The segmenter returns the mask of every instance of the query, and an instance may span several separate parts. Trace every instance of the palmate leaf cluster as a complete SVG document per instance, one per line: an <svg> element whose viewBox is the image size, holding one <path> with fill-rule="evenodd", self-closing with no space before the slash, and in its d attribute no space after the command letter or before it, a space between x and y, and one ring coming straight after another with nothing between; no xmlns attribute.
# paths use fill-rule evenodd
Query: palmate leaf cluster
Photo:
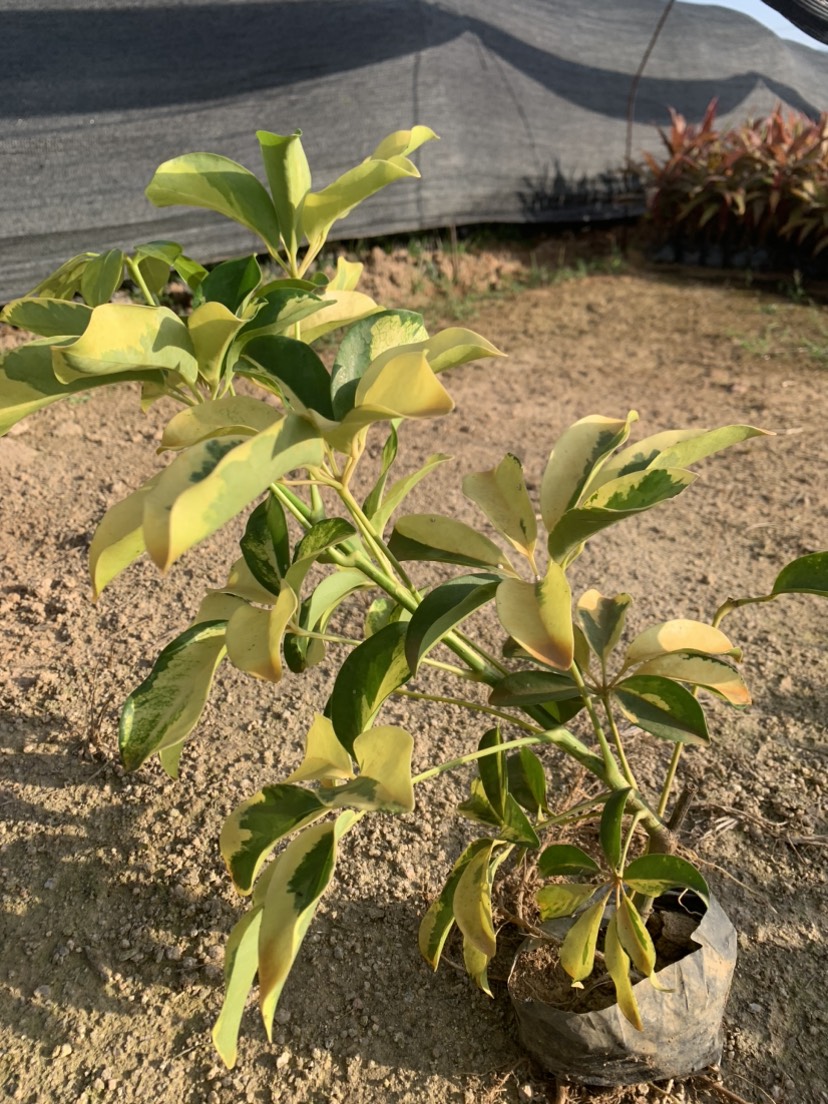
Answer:
<svg viewBox="0 0 828 1104"><path fill-rule="evenodd" d="M127 769L136 770L155 754L173 778L205 706L217 667L225 661L267 684L304 672L336 648L337 674L307 733L302 765L283 780L267 779L225 822L220 845L229 873L250 907L229 936L225 966L226 994L213 1039L227 1065L235 1063L241 1015L257 974L261 1014L269 1034L282 988L336 866L339 841L366 816L410 814L417 789L448 770L474 763L476 774L458 813L485 831L460 856L419 929L422 954L435 968L451 931L460 929L468 974L485 990L497 939L492 887L503 864L530 857L545 880L536 901L541 919L575 916L560 962L577 985L591 973L599 946L625 1016L638 1024L631 968L658 982L652 944L643 921L648 898L677 885L707 896L702 875L676 854L665 816L682 747L711 740L700 692L740 709L751 699L737 668L740 653L718 624L738 606L793 593L828 594L828 552L813 553L782 569L769 593L727 599L711 625L679 617L628 635L629 594L605 595L593 587L573 598L571 574L587 542L602 531L683 494L696 477L690 468L708 456L763 434L749 425L669 430L628 443L636 415L584 417L564 432L547 457L536 501L529 493L520 459L508 454L488 470L465 475L462 490L482 516L478 527L439 512L405 513L407 496L450 458L438 452L413 473L399 464L400 428L404 421L446 415L453 405L441 373L469 361L501 355L484 337L458 327L431 336L415 312L386 309L356 289L361 267L341 259L330 277L312 267L333 223L382 186L418 173L408 156L435 135L425 126L391 134L357 167L315 193L299 135L258 134L268 188L243 166L213 154L189 154L160 166L146 193L155 203L207 207L253 230L282 275L270 278L254 255L206 269L170 241L76 257L3 313L3 319L37 335L0 364L0 429L79 390L125 382L138 384L144 409L163 396L179 403L160 440L170 463L105 514L90 544L90 572L95 596L144 553L163 571L238 514L246 515L244 534L223 586L205 592L194 621L160 652L148 677L128 696L120 721L120 754ZM413 735L379 717L393 695L434 696L415 689L425 667L457 679L459 703L486 722L463 756L445 763L429 748L427 769L412 775ZM622 729L644 731L674 747L670 770L659 793L642 792L627 757ZM548 780L554 753L570 756L594 776L597 795L569 809ZM335 633L337 613L360 592L372 592L360 639L346 639ZM501 655L466 635L466 622L490 605L503 631ZM555 834L584 818L599 818L601 851L596 859ZM183 319L158 301L172 269L189 285L194 309ZM126 272L146 302L109 302ZM340 336L330 368L313 346L335 330ZM580 713L587 719L586 737L564 727ZM433 563L457 574L433 586ZM383 444L372 462L366 444L378 430ZM353 489L358 468L369 491L357 500ZM410 575L426 563L425 584Z"/></svg>

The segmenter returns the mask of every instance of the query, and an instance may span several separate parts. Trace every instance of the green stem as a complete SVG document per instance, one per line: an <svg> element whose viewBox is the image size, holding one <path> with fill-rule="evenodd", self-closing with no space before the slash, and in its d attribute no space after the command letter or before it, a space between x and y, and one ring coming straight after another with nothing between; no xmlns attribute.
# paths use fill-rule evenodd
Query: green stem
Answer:
<svg viewBox="0 0 828 1104"><path fill-rule="evenodd" d="M132 279L141 292L146 302L150 306L158 306L158 299L150 292L138 265L132 257L126 257L125 262Z"/></svg>
<svg viewBox="0 0 828 1104"><path fill-rule="evenodd" d="M618 772L618 767L613 757L611 749L588 689L577 665L574 661L569 670L571 676L579 689L581 698L586 708L601 750L602 758L605 772L608 776L612 771ZM624 783L625 787L628 781L625 777Z"/></svg>
<svg viewBox="0 0 828 1104"><path fill-rule="evenodd" d="M664 817L669 800L678 767L682 754L684 745L681 743L677 743L674 748L662 791L657 811L660 818Z"/></svg>
<svg viewBox="0 0 828 1104"><path fill-rule="evenodd" d="M419 598L419 592L403 567L390 551L387 545L382 538L376 531L347 486L341 485L336 488L343 502L356 522L366 541L370 545L381 564L387 564L409 590L415 598Z"/></svg>
<svg viewBox="0 0 828 1104"><path fill-rule="evenodd" d="M546 734L535 735L523 737L494 746L472 752L434 767L412 778L412 784L416 785L450 771L491 755L518 748L533 745L551 743Z"/></svg>
<svg viewBox="0 0 828 1104"><path fill-rule="evenodd" d="M745 605L765 603L773 600L777 595L771 594L761 596L738 598L739 599L728 598L717 610L712 620L712 626L717 629L726 615Z"/></svg>
<svg viewBox="0 0 828 1104"><path fill-rule="evenodd" d="M435 695L422 692L410 691L399 688L393 693L414 700L418 700L458 706L474 712L484 713L512 724L531 734L539 736L543 735L543 730L510 714L485 705L460 698L449 696Z"/></svg>
<svg viewBox="0 0 828 1104"><path fill-rule="evenodd" d="M593 809L598 805L604 805L607 796L603 794L597 797L588 799L579 803L562 813L551 816L537 823L536 828L539 832L551 826L565 823L573 819L580 819L582 815L591 814Z"/></svg>
<svg viewBox="0 0 828 1104"><path fill-rule="evenodd" d="M631 787L637 791L639 788L626 756L621 737L611 708L609 692L605 692L602 696L602 701L609 725L613 740L625 778Z"/></svg>

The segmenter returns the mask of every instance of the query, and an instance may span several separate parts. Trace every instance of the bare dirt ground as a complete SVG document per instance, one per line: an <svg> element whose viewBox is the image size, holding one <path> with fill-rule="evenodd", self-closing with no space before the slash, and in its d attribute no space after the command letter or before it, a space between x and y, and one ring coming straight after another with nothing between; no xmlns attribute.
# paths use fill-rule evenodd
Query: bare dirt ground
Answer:
<svg viewBox="0 0 828 1104"><path fill-rule="evenodd" d="M216 841L222 819L239 800L294 768L312 711L324 702L331 664L277 686L254 684L226 665L175 784L154 763L127 777L115 751L118 708L162 647L192 616L205 585L218 585L235 554L238 526L190 553L164 580L143 562L116 581L95 607L89 597L85 560L92 533L104 510L155 471L163 409L143 417L129 388L52 407L0 442L0 621L5 662L0 681L0 1101L336 1104L491 1104L561 1099L521 1053L503 985L490 1001L449 963L433 976L415 948L418 919L467 835L450 813L468 777L432 787L433 801L408 818L378 821L347 841L337 884L326 899L283 996L273 1043L268 1045L252 1008L245 1019L239 1065L228 1073L212 1051L208 1030L220 1006L223 941L240 908L222 868ZM371 255L367 276L387 302L423 299L431 311L476 327L509 354L509 360L456 369L447 381L458 408L443 421L404 428L404 467L413 471L435 450L456 456L431 478L443 511L475 520L459 488L463 472L491 467L508 450L520 455L535 487L556 434L580 416L640 411L640 436L662 428L747 421L777 432L706 461L698 483L677 501L594 541L577 574L578 586L634 593L633 628L671 616L709 617L725 595L766 591L784 562L828 545L828 323L822 309L778 294L629 269L550 281L544 268L561 260L558 246L527 261L503 249L475 263L467 257ZM756 701L743 715L715 709L713 746L686 756L688 774L700 787L685 839L739 930L740 961L728 1009L721 1078L730 1098L701 1079L611 1092L573 1089L570 1101L824 1103L828 1100L826 794L828 643L825 600L803 597L738 612L726 628L745 647L744 674ZM415 767L472 747L478 739L446 709L417 711L394 702L386 719L409 725L416 738ZM647 780L665 749L643 741L635 749L636 768Z"/></svg>

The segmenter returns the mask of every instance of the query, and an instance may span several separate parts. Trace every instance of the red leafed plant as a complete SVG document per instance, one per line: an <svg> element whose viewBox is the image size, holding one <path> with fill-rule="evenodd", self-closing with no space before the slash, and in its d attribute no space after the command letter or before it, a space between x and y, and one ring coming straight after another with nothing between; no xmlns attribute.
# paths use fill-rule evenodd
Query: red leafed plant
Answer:
<svg viewBox="0 0 828 1104"><path fill-rule="evenodd" d="M668 155L664 160L645 153L645 178L649 193L648 208L658 238L691 250L720 246L726 261L740 251L763 247L774 261L795 266L811 260L828 247L828 112L813 120L795 112L784 113L780 104L766 118L750 120L737 129L717 130L715 119L717 100L712 100L699 124L689 123L673 109L670 131L660 131Z"/></svg>

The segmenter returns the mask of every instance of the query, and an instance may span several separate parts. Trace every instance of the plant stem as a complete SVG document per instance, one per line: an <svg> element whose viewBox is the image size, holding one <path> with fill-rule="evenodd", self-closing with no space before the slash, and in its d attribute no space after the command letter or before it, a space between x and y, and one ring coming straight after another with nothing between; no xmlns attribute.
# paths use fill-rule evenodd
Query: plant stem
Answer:
<svg viewBox="0 0 828 1104"><path fill-rule="evenodd" d="M537 736L543 735L543 730L503 711L464 699L450 696L435 695L422 692L410 691L399 688L393 693L413 700L428 701L432 702L459 706L470 711L482 713L501 719Z"/></svg>
<svg viewBox="0 0 828 1104"><path fill-rule="evenodd" d="M711 622L714 628L718 628L725 616L744 605L764 603L772 601L777 595L771 594L759 596L739 598L738 599L728 598L717 610Z"/></svg>
<svg viewBox="0 0 828 1104"><path fill-rule="evenodd" d="M125 262L131 277L141 292L148 306L158 306L158 301L154 295L150 292L138 265L132 257L126 257Z"/></svg>
<svg viewBox="0 0 828 1104"><path fill-rule="evenodd" d="M532 745L551 743L546 734L535 735L523 737L494 746L472 752L441 764L411 778L412 785L416 785L485 757L505 751Z"/></svg>
<svg viewBox="0 0 828 1104"><path fill-rule="evenodd" d="M621 765L626 780L633 789L638 790L639 788L626 756L620 734L611 707L609 692L605 692L602 696L602 701L609 725L613 740Z"/></svg>
<svg viewBox="0 0 828 1104"><path fill-rule="evenodd" d="M586 708L601 750L605 773L609 774L614 770L618 770L610 747L591 697L577 664L573 662L570 668L569 672L579 689L582 700ZM625 777L624 782L629 782Z"/></svg>
<svg viewBox="0 0 828 1104"><path fill-rule="evenodd" d="M564 823L572 819L579 819L582 814L591 813L595 806L604 804L606 796L603 794L597 797L588 799L579 803L562 813L551 816L537 823L536 828L539 831L551 826Z"/></svg>
<svg viewBox="0 0 828 1104"><path fill-rule="evenodd" d="M337 492L357 524L366 541L373 550L379 561L383 565L387 564L410 591L415 598L419 598L419 593L407 573L397 559L393 555L380 535L376 531L347 486L341 484L336 487Z"/></svg>
<svg viewBox="0 0 828 1104"><path fill-rule="evenodd" d="M683 751L683 744L677 743L672 754L657 810L659 817L663 818L665 814L677 770Z"/></svg>

